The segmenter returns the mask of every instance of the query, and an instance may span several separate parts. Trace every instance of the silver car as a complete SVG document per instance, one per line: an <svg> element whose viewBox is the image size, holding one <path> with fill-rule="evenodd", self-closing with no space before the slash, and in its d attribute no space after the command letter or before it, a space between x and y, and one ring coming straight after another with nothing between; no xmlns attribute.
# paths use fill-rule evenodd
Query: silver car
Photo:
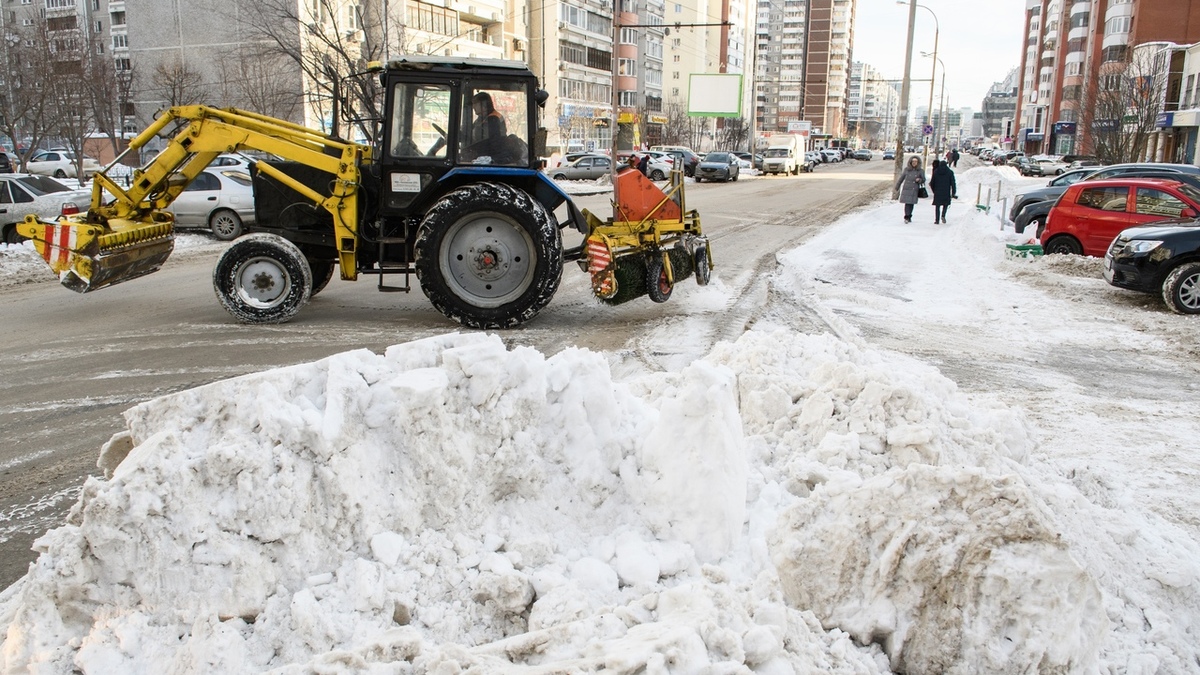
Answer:
<svg viewBox="0 0 1200 675"><path fill-rule="evenodd" d="M60 216L81 212L89 208L91 194L90 190L78 190L70 188L54 179L46 176L25 174L0 174L0 231L3 243L16 244L25 238L16 232L16 224L24 220L25 216L35 213L42 221L52 222Z"/></svg>
<svg viewBox="0 0 1200 675"><path fill-rule="evenodd" d="M167 209L175 215L176 227L209 228L216 238L227 241L238 237L244 232L244 224L253 223L255 218L253 186L249 173L240 168L210 168L201 171Z"/></svg>
<svg viewBox="0 0 1200 675"><path fill-rule="evenodd" d="M611 166L609 157L602 155L587 155L563 166L558 167L548 172L553 180L571 180L594 179L609 174Z"/></svg>

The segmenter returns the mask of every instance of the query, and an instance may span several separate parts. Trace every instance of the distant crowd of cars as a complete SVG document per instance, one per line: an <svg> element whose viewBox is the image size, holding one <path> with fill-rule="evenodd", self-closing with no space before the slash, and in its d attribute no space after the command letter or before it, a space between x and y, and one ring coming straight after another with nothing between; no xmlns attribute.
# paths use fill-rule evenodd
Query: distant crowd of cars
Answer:
<svg viewBox="0 0 1200 675"><path fill-rule="evenodd" d="M1104 259L1104 278L1113 286L1139 292L1160 295L1168 308L1179 314L1200 314L1200 167L1184 164L1130 163L1107 166L1091 166L1065 170L1050 180L1046 186L1017 194L1008 215L1019 234L1032 227L1045 254L1085 255Z"/></svg>
<svg viewBox="0 0 1200 675"><path fill-rule="evenodd" d="M647 157L646 176L655 181L665 180L676 163L681 164L685 176L694 178L697 182L710 181L725 182L736 181L743 172L752 169L763 172L765 155L759 153L716 151L700 154L682 146L654 146L649 150L618 154L618 163L625 165L631 155L638 159ZM610 173L612 169L610 155L597 151L568 153L544 170L546 175L555 180L594 180ZM875 157L872 150L844 148L807 151L798 166L799 171L812 172L819 164L840 162L846 159L869 161ZM895 156L890 151L884 151L884 160Z"/></svg>

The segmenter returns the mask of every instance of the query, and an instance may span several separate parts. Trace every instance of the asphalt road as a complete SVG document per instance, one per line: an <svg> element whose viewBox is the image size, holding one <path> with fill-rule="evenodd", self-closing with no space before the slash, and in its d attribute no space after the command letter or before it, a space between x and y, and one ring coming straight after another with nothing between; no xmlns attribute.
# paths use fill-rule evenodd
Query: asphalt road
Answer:
<svg viewBox="0 0 1200 675"><path fill-rule="evenodd" d="M84 295L73 294L53 281L7 288L0 295L0 421L0 587L7 587L23 575L37 554L30 548L39 535L65 522L86 478L101 475L95 464L101 445L124 427L122 412L140 401L238 375L313 360L358 347L381 351L389 345L460 329L429 306L414 277L410 293L377 293L375 277L360 277L356 283L335 280L288 324L276 326L240 326L219 305L212 291L211 270L222 246L215 243L179 252L155 275ZM775 267L775 253L800 243L842 215L887 193L894 164L877 160L820 166L814 174L754 178L726 184L687 184L687 207L700 211L703 228L712 241L715 273L735 299L712 310L684 309L677 300L696 288L689 279L678 286L671 301L660 305L643 298L615 307L604 306L591 297L588 276L568 263L558 295L534 321L500 335L511 345L528 345L550 355L568 346L622 352L649 368L674 368L702 355L718 340L734 338L753 322L766 297L766 275ZM608 214L608 194L577 198L577 203L599 215ZM568 232L567 246L578 242L578 233Z"/></svg>

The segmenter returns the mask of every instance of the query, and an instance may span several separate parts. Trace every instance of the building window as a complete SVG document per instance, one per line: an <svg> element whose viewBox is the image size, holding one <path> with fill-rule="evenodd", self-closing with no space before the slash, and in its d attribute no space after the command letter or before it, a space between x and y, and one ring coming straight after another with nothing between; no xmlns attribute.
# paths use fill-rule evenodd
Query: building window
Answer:
<svg viewBox="0 0 1200 675"><path fill-rule="evenodd" d="M621 44L636 45L638 36L636 29L630 28L621 28L620 41Z"/></svg>
<svg viewBox="0 0 1200 675"><path fill-rule="evenodd" d="M636 107L638 104L638 92L634 91L619 91L619 106L624 107Z"/></svg>
<svg viewBox="0 0 1200 675"><path fill-rule="evenodd" d="M636 77L637 73L637 61L633 59L618 59L618 75L623 76Z"/></svg>
<svg viewBox="0 0 1200 675"><path fill-rule="evenodd" d="M102 21L96 21L94 25L94 32L98 34L103 33L103 25Z"/></svg>
<svg viewBox="0 0 1200 675"><path fill-rule="evenodd" d="M112 46L114 50L116 49L127 48L127 36L122 34L118 35L112 35Z"/></svg>

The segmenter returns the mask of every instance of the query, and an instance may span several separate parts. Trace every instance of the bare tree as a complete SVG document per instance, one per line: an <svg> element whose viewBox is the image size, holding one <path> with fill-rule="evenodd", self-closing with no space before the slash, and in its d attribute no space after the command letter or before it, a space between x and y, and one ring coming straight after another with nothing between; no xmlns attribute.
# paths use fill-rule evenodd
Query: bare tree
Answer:
<svg viewBox="0 0 1200 675"><path fill-rule="evenodd" d="M294 119L303 107L303 97L298 88L291 86L288 80L278 75L288 63L284 57L261 45L244 45L237 50L221 58L217 65L220 79L221 97L227 104L280 119Z"/></svg>
<svg viewBox="0 0 1200 675"><path fill-rule="evenodd" d="M1150 138L1157 130L1156 123L1165 101L1166 69L1163 53L1159 53L1103 64L1099 77L1082 90L1081 120L1091 142L1091 150L1100 160L1110 163L1137 161L1142 158Z"/></svg>
<svg viewBox="0 0 1200 675"><path fill-rule="evenodd" d="M7 70L0 96L0 131L9 137L18 152L22 169L50 131L49 111L52 89L44 85L51 73L48 42L44 23L30 28L10 27L4 37L3 47Z"/></svg>
<svg viewBox="0 0 1200 675"><path fill-rule="evenodd" d="M749 135L749 128L745 118L722 118L722 125L718 133L718 148L728 151L736 151L747 146Z"/></svg>
<svg viewBox="0 0 1200 675"><path fill-rule="evenodd" d="M149 90L169 107L198 104L208 99L209 93L204 83L202 74L186 65L179 56L159 62L149 76Z"/></svg>
<svg viewBox="0 0 1200 675"><path fill-rule="evenodd" d="M253 40L263 42L264 48L299 66L308 87L306 105L321 119L328 117L336 124L347 120L361 137L373 141L377 134L378 120L382 119L382 96L377 78L360 76L370 61L381 59L385 52L384 45L375 37L382 34L381 17L368 6L366 11L353 11L354 6L335 0L313 0L299 4L295 0L261 0L255 13L251 14L249 29ZM334 133L338 129L325 129Z"/></svg>
<svg viewBox="0 0 1200 675"><path fill-rule="evenodd" d="M682 102L675 99L666 104L664 112L668 120L664 132L664 144L675 145L682 145L693 148L698 148L705 131L701 118L691 117L687 112L687 106Z"/></svg>
<svg viewBox="0 0 1200 675"><path fill-rule="evenodd" d="M133 73L131 69L119 70L113 58L104 48L104 43L99 34L85 31L88 37L84 60L84 82L96 129L107 136L115 157L124 150L124 118L132 112L132 95Z"/></svg>

